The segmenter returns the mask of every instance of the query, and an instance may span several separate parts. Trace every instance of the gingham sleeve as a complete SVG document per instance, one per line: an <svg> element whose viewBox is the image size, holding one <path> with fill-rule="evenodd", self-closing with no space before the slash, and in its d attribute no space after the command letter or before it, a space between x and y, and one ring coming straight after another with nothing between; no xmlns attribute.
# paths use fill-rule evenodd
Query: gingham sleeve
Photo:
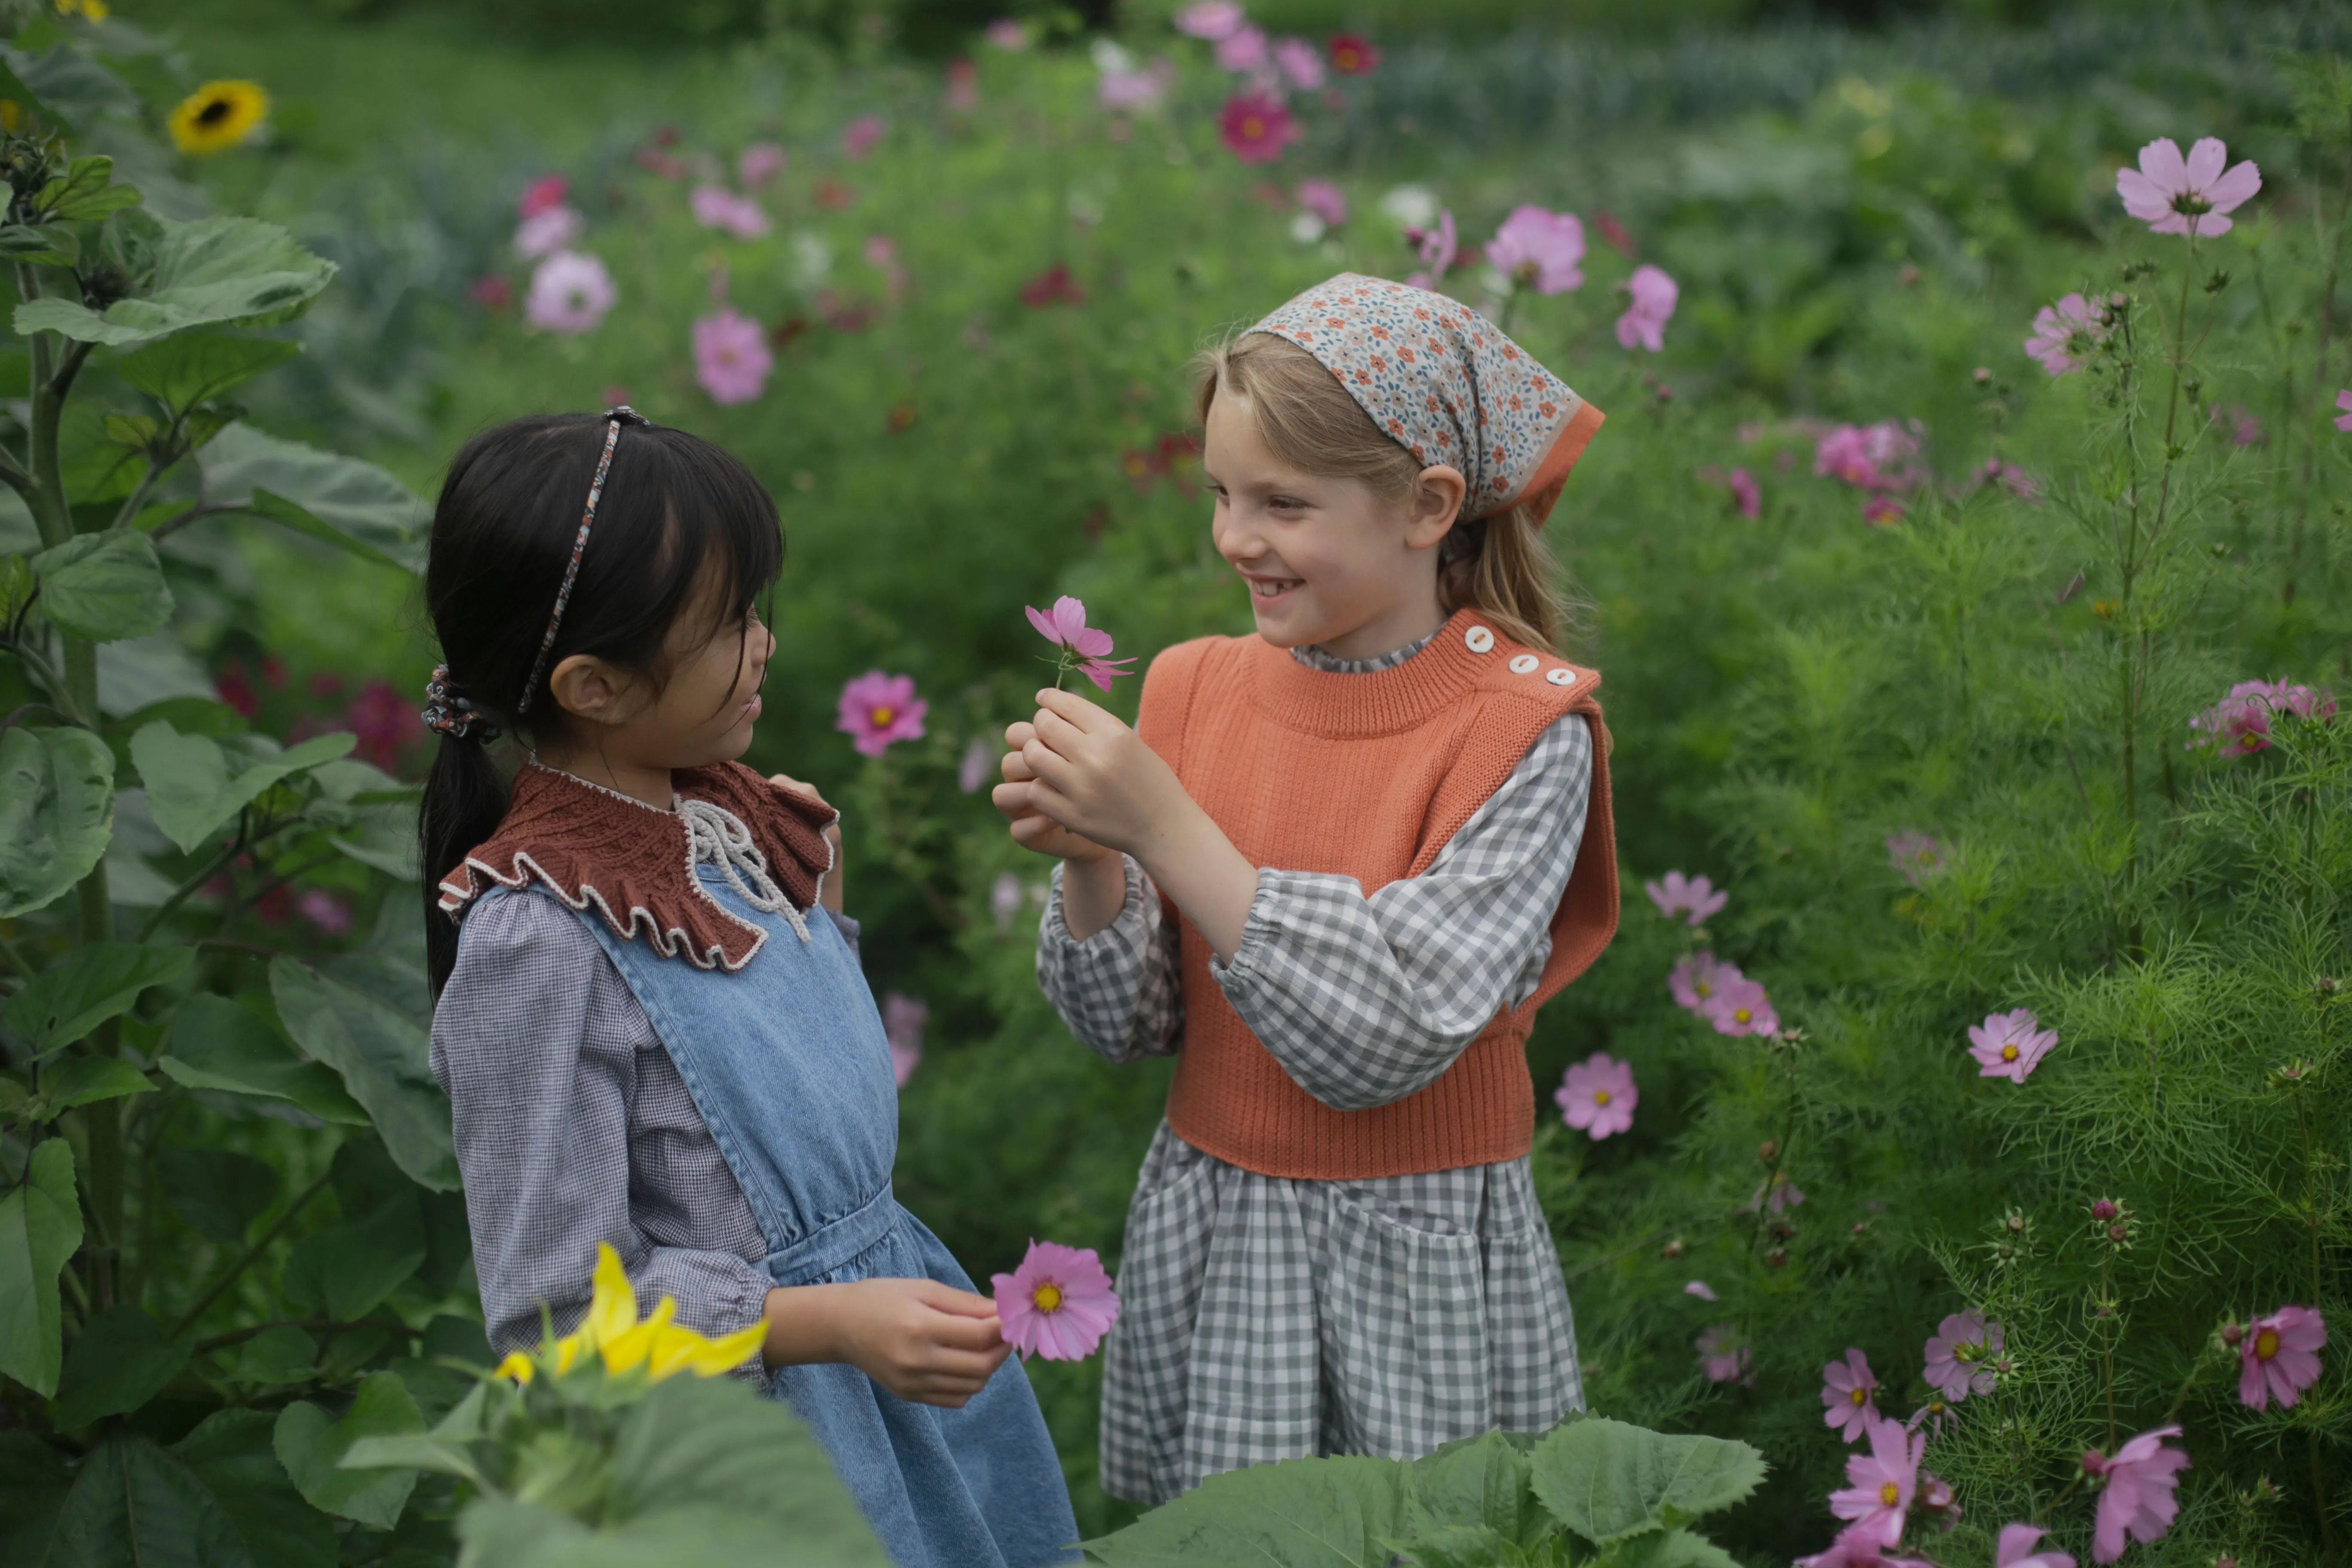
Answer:
<svg viewBox="0 0 2352 1568"><path fill-rule="evenodd" d="M1123 904L1112 924L1080 942L1072 937L1064 919L1062 864L1055 865L1037 943L1036 972L1044 994L1075 1036L1111 1063L1126 1063L1144 1055L1173 1055L1181 1038L1183 1022L1176 928L1165 919L1159 893L1132 858L1122 856L1125 887Z"/></svg>
<svg viewBox="0 0 2352 1568"><path fill-rule="evenodd" d="M1476 811L1421 875L1390 883L1367 898L1354 877L1264 869L1242 938L1230 964L1210 960L1211 972L1244 1021L1300 1086L1335 1110L1360 1110L1388 1103L1424 1088L1444 1071L1507 1003L1515 1006L1533 994L1550 948L1549 925L1573 868L1583 830L1592 768L1592 733L1581 716L1570 714L1546 729L1495 795Z"/></svg>

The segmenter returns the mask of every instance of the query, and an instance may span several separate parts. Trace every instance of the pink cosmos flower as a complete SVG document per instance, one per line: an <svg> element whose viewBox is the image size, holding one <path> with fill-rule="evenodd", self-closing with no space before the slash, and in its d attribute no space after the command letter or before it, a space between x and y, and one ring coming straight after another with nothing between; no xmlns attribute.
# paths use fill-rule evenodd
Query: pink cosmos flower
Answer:
<svg viewBox="0 0 2352 1568"><path fill-rule="evenodd" d="M468 287L468 296L476 304L488 310L501 311L512 304L513 297L512 286L505 278L493 274L487 274L477 279Z"/></svg>
<svg viewBox="0 0 2352 1568"><path fill-rule="evenodd" d="M1278 162L1286 147L1305 133L1282 102L1261 90L1250 89L1233 94L1219 115L1220 136L1226 148L1245 164Z"/></svg>
<svg viewBox="0 0 2352 1568"><path fill-rule="evenodd" d="M561 174L550 174L527 184L518 201L518 217L525 220L563 205L568 195L568 179Z"/></svg>
<svg viewBox="0 0 2352 1568"><path fill-rule="evenodd" d="M1583 280L1580 267L1587 247L1581 221L1572 213L1554 213L1532 205L1522 205L1507 216L1486 248L1486 259L1512 280L1515 287L1531 287L1539 294L1548 296L1578 289Z"/></svg>
<svg viewBox="0 0 2352 1568"><path fill-rule="evenodd" d="M779 174L786 167L787 154L782 146L772 142L755 142L745 146L737 156L736 172L739 183L747 188L757 188Z"/></svg>
<svg viewBox="0 0 2352 1568"><path fill-rule="evenodd" d="M1806 1195L1784 1171L1775 1173L1763 1183L1741 1206L1743 1212L1753 1213L1763 1207L1776 1214L1801 1205L1806 1201Z"/></svg>
<svg viewBox="0 0 2352 1568"><path fill-rule="evenodd" d="M2059 1551L2035 1552L2033 1548L2046 1532L2043 1529L2026 1522L2012 1522L2003 1527L1998 1538L1994 1568L2076 1568L2076 1560L2070 1554Z"/></svg>
<svg viewBox="0 0 2352 1568"><path fill-rule="evenodd" d="M1715 889L1706 876L1687 879L1678 870L1669 870L1662 880L1645 881L1643 889L1662 916L1671 919L1678 915L1687 916L1685 923L1696 928L1727 904L1727 892Z"/></svg>
<svg viewBox="0 0 2352 1568"><path fill-rule="evenodd" d="M2105 323L2080 292L2073 292L2041 309L2033 320L2033 335L2024 342L2024 350L2053 378L2082 369L2094 348L2108 335Z"/></svg>
<svg viewBox="0 0 2352 1568"><path fill-rule="evenodd" d="M1334 70L1344 76L1365 75L1375 69L1381 58L1379 49L1367 38L1356 33L1339 33L1332 36L1327 42L1327 52Z"/></svg>
<svg viewBox="0 0 2352 1568"><path fill-rule="evenodd" d="M865 115L852 120L841 132L841 147L844 154L853 159L861 159L870 153L885 134L885 123L879 116Z"/></svg>
<svg viewBox="0 0 2352 1568"><path fill-rule="evenodd" d="M2332 694L2298 684L2253 680L2235 684L2221 702L2190 721L2192 729L2206 732L2207 740L2188 742L2191 749L2204 748L2232 755L2242 755L2269 748L2272 717L2284 713L2301 719L2324 718L2334 714L2337 709Z"/></svg>
<svg viewBox="0 0 2352 1568"><path fill-rule="evenodd" d="M2209 422L2218 426L2226 426L2229 429L2232 446L2242 447L2263 444L2266 437L2261 422L2242 404L2233 405L2226 408L2217 403L2209 407Z"/></svg>
<svg viewBox="0 0 2352 1568"><path fill-rule="evenodd" d="M1736 468L1729 471L1727 481L1738 511L1742 517L1753 520L1760 515L1760 491L1749 471L1743 468Z"/></svg>
<svg viewBox="0 0 2352 1568"><path fill-rule="evenodd" d="M2116 186L2128 215L2148 223L2153 233L2216 237L2231 229L2233 221L2225 216L2259 192L2262 183L2256 164L2247 160L2225 169L2226 149L2221 140L2208 137L2196 141L2185 161L2175 141L2160 137L2140 149L2137 169L2118 169Z"/></svg>
<svg viewBox="0 0 2352 1568"><path fill-rule="evenodd" d="M2335 426L2341 432L2352 433L2352 390L2339 390L2335 401L2335 407L2341 411L2334 420Z"/></svg>
<svg viewBox="0 0 2352 1568"><path fill-rule="evenodd" d="M1796 1568L1934 1568L1933 1564L1922 1560L1886 1556L1886 1548L1874 1524L1864 1523L1850 1526L1834 1539L1832 1546L1821 1554L1795 1560Z"/></svg>
<svg viewBox="0 0 2352 1568"><path fill-rule="evenodd" d="M1874 1416L1866 1423L1871 1453L1850 1456L1845 1465L1849 1486L1830 1494L1831 1512L1874 1533L1883 1546L1891 1547L1900 1541L1917 1483L1917 1470L1924 1453L1924 1439L1907 1432L1900 1423Z"/></svg>
<svg viewBox="0 0 2352 1568"><path fill-rule="evenodd" d="M1732 1326L1727 1324L1709 1327L1695 1340L1694 1346L1699 1355L1702 1373L1709 1381L1722 1383L1747 1379L1753 1363L1751 1353Z"/></svg>
<svg viewBox="0 0 2352 1568"><path fill-rule="evenodd" d="M944 107L952 111L967 111L978 107L979 98L977 68L971 59L960 58L948 62L944 69L946 87L942 100Z"/></svg>
<svg viewBox="0 0 2352 1568"><path fill-rule="evenodd" d="M724 305L715 313L697 320L692 326L692 346L698 383L721 406L739 405L758 399L773 367L773 356L760 323Z"/></svg>
<svg viewBox="0 0 2352 1568"><path fill-rule="evenodd" d="M1717 960L1711 952L1703 951L1685 956L1672 968L1668 977L1670 991L1678 1005L1692 1012L1703 1014L1725 987L1745 979L1737 966Z"/></svg>
<svg viewBox="0 0 2352 1568"><path fill-rule="evenodd" d="M742 239L754 239L768 234L771 226L767 215L756 201L716 185L704 185L695 188L688 198L693 215L704 226L721 230Z"/></svg>
<svg viewBox="0 0 2352 1568"><path fill-rule="evenodd" d="M1867 525L1884 527L1892 526L1905 516L1906 510L1901 502L1886 495L1874 495L1864 499L1860 513Z"/></svg>
<svg viewBox="0 0 2352 1568"><path fill-rule="evenodd" d="M863 755L878 756L898 741L920 738L925 732L923 721L929 706L926 700L917 697L914 679L908 675L889 675L877 669L851 679L843 688L838 700L836 729L852 736L854 747Z"/></svg>
<svg viewBox="0 0 2352 1568"><path fill-rule="evenodd" d="M1923 886L1927 878L1942 867L1943 849L1933 837L1915 831L1906 830L1887 835L1884 841L1890 865L1915 889Z"/></svg>
<svg viewBox="0 0 2352 1568"><path fill-rule="evenodd" d="M1266 71L1270 64L1268 38L1263 30L1254 26L1244 24L1216 40L1215 59L1220 68L1234 73L1258 73Z"/></svg>
<svg viewBox="0 0 2352 1568"><path fill-rule="evenodd" d="M1995 484L2012 495L2030 501L2039 500L2042 481L2022 468L1998 458L1988 458L1978 471L1978 483Z"/></svg>
<svg viewBox="0 0 2352 1568"><path fill-rule="evenodd" d="M1286 37L1276 42L1272 48L1273 58L1282 75L1293 88L1304 91L1314 91L1322 88L1327 79L1323 61L1319 53L1311 43L1298 37Z"/></svg>
<svg viewBox="0 0 2352 1568"><path fill-rule="evenodd" d="M1213 42L1228 37L1244 26L1245 16L1243 6L1233 0L1201 0L1174 15L1173 24L1178 31L1192 37Z"/></svg>
<svg viewBox="0 0 2352 1568"><path fill-rule="evenodd" d="M1939 1394L1931 1394L1928 1400L1906 1420L1906 1427L1916 1432L1925 1430L1930 1436L1939 1435L1956 1422L1957 1416L1948 1401Z"/></svg>
<svg viewBox="0 0 2352 1568"><path fill-rule="evenodd" d="M1343 192L1332 183L1311 178L1300 183L1294 193L1302 208L1321 219L1327 226L1336 227L1345 224L1349 215L1348 204Z"/></svg>
<svg viewBox="0 0 2352 1568"><path fill-rule="evenodd" d="M1717 1292L1703 1280L1692 1279L1683 1287L1683 1293L1711 1303L1718 1300Z"/></svg>
<svg viewBox="0 0 2352 1568"><path fill-rule="evenodd" d="M1407 227L1404 237L1419 257L1433 270L1426 274L1417 274L1408 282L1412 287L1433 289L1444 278L1456 258L1458 234L1454 217L1449 209L1440 211L1436 227L1429 229Z"/></svg>
<svg viewBox="0 0 2352 1568"><path fill-rule="evenodd" d="M1868 1426L1882 1420L1874 1401L1878 1384L1861 1349L1849 1347L1843 1362L1831 1362L1822 1367L1823 1386L1821 1392L1825 1424L1849 1444L1866 1435Z"/></svg>
<svg viewBox="0 0 2352 1568"><path fill-rule="evenodd" d="M323 933L330 936L342 936L350 931L352 922L352 912L348 901L325 889L310 889L304 891L294 900L295 910ZM2282 1403L2293 1404L2291 1395Z"/></svg>
<svg viewBox="0 0 2352 1568"><path fill-rule="evenodd" d="M1056 601L1050 615L1029 605L1024 608L1034 630L1062 650L1056 679L1072 671L1083 675L1108 692L1114 679L1132 672L1120 667L1135 663L1135 656L1117 660L1107 658L1115 644L1108 632L1087 626L1084 603L1072 596L1064 595Z"/></svg>
<svg viewBox="0 0 2352 1568"><path fill-rule="evenodd" d="M1003 1339L1025 1359L1034 1354L1048 1360L1075 1361L1091 1354L1118 1318L1119 1301L1095 1250L1032 1240L1024 1260L1013 1273L992 1276Z"/></svg>
<svg viewBox="0 0 2352 1568"><path fill-rule="evenodd" d="M2291 1408L2299 1401L2301 1391L2316 1382L2322 1370L2317 1352L2326 1345L2326 1328L2321 1312L2296 1305L2283 1305L2268 1317L2257 1319L2246 1325L2239 1348L2242 1361L2241 1399L2248 1406L2262 1411L2274 1395L2282 1408Z"/></svg>
<svg viewBox="0 0 2352 1568"><path fill-rule="evenodd" d="M903 294L908 279L908 271L900 260L896 241L888 236L874 235L867 237L862 246L862 254L866 261L885 274L887 295L895 303Z"/></svg>
<svg viewBox="0 0 2352 1568"><path fill-rule="evenodd" d="M2004 1014L1989 1014L1981 1025L1969 1028L1969 1054L1979 1063L1979 1077L2005 1077L2021 1085L2047 1052L2058 1042L2054 1031L2042 1029L2032 1009L2020 1007Z"/></svg>
<svg viewBox="0 0 2352 1568"><path fill-rule="evenodd" d="M986 736L973 738L959 760L958 780L960 790L966 795L976 794L998 770L998 760L1002 752Z"/></svg>
<svg viewBox="0 0 2352 1568"><path fill-rule="evenodd" d="M1770 1037L1779 1031L1779 1020L1762 984L1744 976L1722 987L1701 1013L1718 1033L1735 1037L1748 1036Z"/></svg>
<svg viewBox="0 0 2352 1568"><path fill-rule="evenodd" d="M1883 420L1864 427L1843 423L1831 427L1817 438L1814 472L1864 489L1909 489L1925 482L1926 474L1911 463L1920 448L1916 434L1893 420Z"/></svg>
<svg viewBox="0 0 2352 1568"><path fill-rule="evenodd" d="M2095 1516L2093 1558L2098 1563L2114 1563L2123 1552L2126 1534L2145 1544L2165 1535L2179 1510L2175 1493L2179 1471L2191 1465L2186 1451L2164 1446L2164 1438L2180 1436L2183 1428L2172 1424L2130 1438L2110 1459L2094 1451L2085 1453L2081 1463L2087 1474L2104 1479Z"/></svg>
<svg viewBox="0 0 2352 1568"><path fill-rule="evenodd" d="M574 208L560 205L538 211L521 220L511 243L516 255L524 259L536 259L569 249L584 234L584 218Z"/></svg>
<svg viewBox="0 0 2352 1568"><path fill-rule="evenodd" d="M561 250L542 260L535 270L523 305L526 322L533 328L570 334L584 333L597 327L616 300L616 291L605 265L595 257Z"/></svg>
<svg viewBox="0 0 2352 1568"><path fill-rule="evenodd" d="M1639 346L1654 353L1662 352L1664 328L1678 301L1678 284L1660 268L1645 263L1636 268L1625 285L1632 301L1616 324L1616 336L1622 347L1630 350Z"/></svg>
<svg viewBox="0 0 2352 1568"><path fill-rule="evenodd" d="M2000 1323L1989 1321L1973 1313L1954 1313L1943 1318L1935 1335L1925 1343L1924 1377L1930 1386L1956 1404L1972 1394L1990 1394L1995 1386L1995 1373L1987 1363L2003 1348L2004 1337Z"/></svg>
<svg viewBox="0 0 2352 1568"><path fill-rule="evenodd" d="M984 36L992 47L1011 52L1024 51L1030 42L1025 24L1014 18L1002 17L991 22L983 30Z"/></svg>
<svg viewBox="0 0 2352 1568"><path fill-rule="evenodd" d="M1595 1142L1630 1128L1639 1099L1631 1065L1612 1058L1605 1053L1596 1052L1584 1062L1570 1065L1554 1097L1569 1127L1585 1131Z"/></svg>
<svg viewBox="0 0 2352 1568"><path fill-rule="evenodd" d="M1102 107L1115 110L1141 110L1154 108L1160 102L1174 76L1173 65L1163 58L1145 68L1104 73L1098 79L1097 96Z"/></svg>
<svg viewBox="0 0 2352 1568"><path fill-rule="evenodd" d="M886 992L881 1011L896 1085L903 1090L922 1057L922 1038L929 1014L928 1003L893 990Z"/></svg>

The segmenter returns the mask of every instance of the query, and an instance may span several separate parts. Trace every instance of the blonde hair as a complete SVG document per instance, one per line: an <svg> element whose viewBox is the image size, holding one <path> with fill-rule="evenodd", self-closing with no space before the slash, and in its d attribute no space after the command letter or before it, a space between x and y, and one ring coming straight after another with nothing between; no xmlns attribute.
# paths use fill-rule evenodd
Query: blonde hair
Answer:
<svg viewBox="0 0 2352 1568"><path fill-rule="evenodd" d="M1289 341L1268 333L1248 333L1202 352L1196 360L1195 413L1203 423L1221 389L1246 404L1257 435L1276 458L1309 475L1360 479L1384 500L1401 502L1412 494L1425 464L1384 432L1319 361ZM1574 628L1576 603L1562 588L1560 570L1530 506L1525 500L1483 519L1456 522L1439 547L1437 586L1441 605L1448 614L1473 607L1507 637L1534 648L1555 654Z"/></svg>

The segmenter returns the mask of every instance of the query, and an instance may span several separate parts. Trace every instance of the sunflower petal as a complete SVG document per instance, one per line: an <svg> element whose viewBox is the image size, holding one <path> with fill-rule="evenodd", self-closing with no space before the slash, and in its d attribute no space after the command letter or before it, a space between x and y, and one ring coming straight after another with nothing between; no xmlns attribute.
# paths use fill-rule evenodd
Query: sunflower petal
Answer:
<svg viewBox="0 0 2352 1568"><path fill-rule="evenodd" d="M520 1351L509 1354L496 1367L494 1375L510 1379L519 1384L527 1384L532 1380L536 1371L535 1362Z"/></svg>
<svg viewBox="0 0 2352 1568"><path fill-rule="evenodd" d="M583 1348L593 1348L611 1341L635 1325L637 1318L635 1299L616 1250L608 1243L599 1241L592 1302L579 1331L584 1342Z"/></svg>

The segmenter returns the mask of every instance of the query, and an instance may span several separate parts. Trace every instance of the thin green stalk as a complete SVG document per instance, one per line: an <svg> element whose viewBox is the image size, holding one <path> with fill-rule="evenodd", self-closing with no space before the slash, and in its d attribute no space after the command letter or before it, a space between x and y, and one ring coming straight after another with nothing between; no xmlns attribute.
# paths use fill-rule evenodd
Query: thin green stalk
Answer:
<svg viewBox="0 0 2352 1568"><path fill-rule="evenodd" d="M29 981L36 972L31 963L11 939L0 934L0 961L5 961L11 969L23 978Z"/></svg>
<svg viewBox="0 0 2352 1568"><path fill-rule="evenodd" d="M171 1326L170 1336L175 1340L186 1332L278 1237L289 1222L330 1183L331 1171L323 1172L286 1206L274 1222L202 1293L194 1303Z"/></svg>
<svg viewBox="0 0 2352 1568"><path fill-rule="evenodd" d="M185 900L229 866L245 848L241 833L210 862L178 886L150 915L139 927L133 940L142 943L147 942Z"/></svg>

